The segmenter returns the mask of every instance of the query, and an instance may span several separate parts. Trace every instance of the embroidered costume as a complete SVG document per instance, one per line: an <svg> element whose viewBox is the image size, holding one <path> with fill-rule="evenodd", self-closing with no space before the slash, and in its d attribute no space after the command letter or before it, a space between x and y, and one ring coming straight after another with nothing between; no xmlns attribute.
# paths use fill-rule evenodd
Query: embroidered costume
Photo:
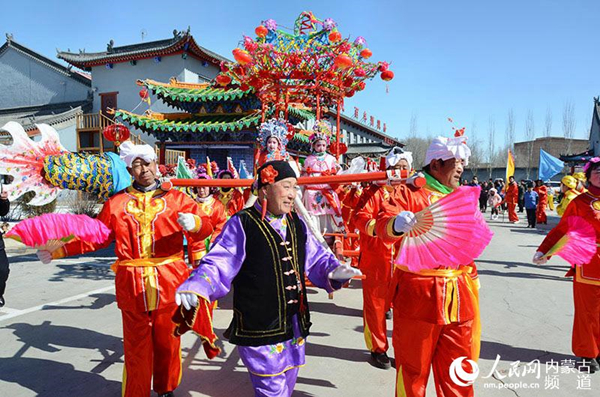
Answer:
<svg viewBox="0 0 600 397"><path fill-rule="evenodd" d="M392 298L394 322L393 338L397 375L396 396L424 396L431 368L433 368L437 396L473 396L473 385L464 387L456 385L450 378L449 369L452 361L462 356L476 361L479 353L480 338L477 271L475 263L465 266L451 266L413 272L403 266L395 266L392 284ZM384 202L373 227L375 236L391 243L399 244L403 236L393 229L395 216L402 211L418 212L451 192L452 190L425 172L426 186L420 189L410 185L399 185L389 199ZM465 163L471 153L465 143L466 137L449 138L437 137L429 147L426 161L455 159L462 159ZM463 369L468 372L472 372L470 365L466 364Z"/></svg>
<svg viewBox="0 0 600 397"><path fill-rule="evenodd" d="M173 336L174 326L171 319L177 307L174 300L176 288L188 277L189 271L183 257L183 232L176 220L179 212L196 214L198 222L196 230L186 233L192 259L198 259L204 245L204 240L212 231L210 221L201 213L197 203L180 191L157 189L143 192L132 186L110 198L104 205L98 217L112 232L108 240L100 246L75 240L52 254L54 258L77 255L107 247L114 240L117 259L112 268L116 273L116 302L122 313L125 360L123 382L123 396L147 396L153 378L154 390L160 394L174 390L180 382L181 374L180 339Z"/></svg>
<svg viewBox="0 0 600 397"><path fill-rule="evenodd" d="M315 220L319 230L326 230L328 232L339 232L343 227L343 222L341 218L341 205L338 196L332 188L327 184L316 184L306 186L303 195L303 203L307 210ZM335 157L325 151L321 152L314 152L306 158L304 163L302 173L308 177L336 175L339 169L339 165L336 160ZM321 121L315 127L315 132L310 136L310 141L313 146L319 141L325 141L328 147L331 133L331 127L327 122Z"/></svg>
<svg viewBox="0 0 600 397"><path fill-rule="evenodd" d="M573 277L574 320L572 338L572 351L576 356L586 358L595 358L600 356L600 256L597 252L588 263L582 263L575 266L566 274ZM579 216L588 221L596 231L597 244L600 244L600 224L598 220L600 216L600 188L590 185L588 191L574 198L566 208L558 225L550 231L537 250L545 255L566 233L569 216Z"/></svg>
<svg viewBox="0 0 600 397"><path fill-rule="evenodd" d="M332 253L324 248L309 231L304 221L294 212L277 216L264 211L257 202L253 207L240 211L229 220L209 252L201 261L200 265L178 289L180 293L190 292L198 295L202 300L213 301L222 298L233 288L234 317L225 335L230 342L237 345L239 354L250 375L256 396L290 396L294 388L299 367L305 365L305 340L308 335L311 324L305 284L305 275L314 285L330 292L342 286L341 282L330 280L327 276L340 265ZM266 184L278 181L282 173L269 165L265 173L259 172ZM276 162L275 168L285 164L290 176L295 174L286 162Z"/></svg>

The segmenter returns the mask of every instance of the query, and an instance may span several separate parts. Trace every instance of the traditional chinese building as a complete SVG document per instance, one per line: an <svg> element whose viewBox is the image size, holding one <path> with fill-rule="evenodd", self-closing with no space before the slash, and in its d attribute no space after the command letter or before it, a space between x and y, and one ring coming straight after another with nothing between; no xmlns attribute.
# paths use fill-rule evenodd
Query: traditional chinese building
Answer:
<svg viewBox="0 0 600 397"><path fill-rule="evenodd" d="M173 37L169 39L116 47L111 40L104 52L59 52L57 56L72 65L90 73L92 78L93 112L78 118L79 150L98 152L112 148L111 144L101 137L102 128L113 122L113 116L106 111L110 108L118 110L114 116L130 125L135 133L139 133L144 141L156 145L161 149L163 162L174 162L171 154L182 155L204 162L207 155L221 166L225 165L225 157L232 157L236 165L241 158L252 165L253 149L261 119L261 104L253 94L236 89L220 88L210 84L219 72L219 64L227 59L198 45L189 30L182 32L174 31ZM341 123L342 141L348 145L350 157L366 149L368 154L387 152L393 146L402 145L398 141L382 132L373 125L342 115ZM288 111L292 122L308 121L315 118L314 114L304 109L293 108ZM308 151L307 137L298 134L290 143L291 152ZM151 106L141 102L139 92L144 87L150 92ZM325 116L335 125L335 114L328 112Z"/></svg>
<svg viewBox="0 0 600 397"><path fill-rule="evenodd" d="M12 35L7 34L7 40L0 48L0 118L0 127L9 121L15 121L21 124L30 136L34 137L39 134L35 123L44 123L53 126L57 131L64 146L69 150L73 151L77 150L77 137L75 125L77 116L91 110L92 103L91 94L91 80L89 76L66 67L15 41ZM9 135L6 133L0 133L0 143L8 144Z"/></svg>

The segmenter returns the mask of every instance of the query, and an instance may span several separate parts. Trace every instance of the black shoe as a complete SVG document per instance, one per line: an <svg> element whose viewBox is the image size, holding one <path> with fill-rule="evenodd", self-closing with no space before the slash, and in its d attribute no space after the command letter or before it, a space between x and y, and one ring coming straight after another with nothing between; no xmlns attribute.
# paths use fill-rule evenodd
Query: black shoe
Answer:
<svg viewBox="0 0 600 397"><path fill-rule="evenodd" d="M580 362L579 371L581 372L585 372L587 373L589 368L589 373L594 373L600 371L600 366L596 358L584 358L582 357Z"/></svg>
<svg viewBox="0 0 600 397"><path fill-rule="evenodd" d="M372 365L378 368L383 369L388 369L391 367L391 363L389 358L386 353L381 353L371 352L371 357L370 361Z"/></svg>
<svg viewBox="0 0 600 397"><path fill-rule="evenodd" d="M390 310L388 310L385 315L385 318L389 320L390 319L392 319L392 311Z"/></svg>
<svg viewBox="0 0 600 397"><path fill-rule="evenodd" d="M174 393L171 391L172 392L163 393L165 394L160 394L159 397L174 397Z"/></svg>
<svg viewBox="0 0 600 397"><path fill-rule="evenodd" d="M0 308L5 306L5 301L3 297L4 296L0 296Z"/></svg>

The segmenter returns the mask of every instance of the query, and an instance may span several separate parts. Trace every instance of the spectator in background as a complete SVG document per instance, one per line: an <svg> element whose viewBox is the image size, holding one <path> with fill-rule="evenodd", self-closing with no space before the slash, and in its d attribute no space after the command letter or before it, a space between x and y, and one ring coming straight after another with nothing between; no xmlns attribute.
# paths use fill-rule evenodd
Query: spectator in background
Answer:
<svg viewBox="0 0 600 397"><path fill-rule="evenodd" d="M519 196L518 201L518 205L519 209L518 212L521 213L524 211L524 193L526 192L527 188L524 180L520 180L520 182L518 188Z"/></svg>
<svg viewBox="0 0 600 397"><path fill-rule="evenodd" d="M534 188L533 183L530 182L527 186L527 190L524 194L524 205L526 210L528 223L528 227L535 228L536 225L537 211L539 199L538 193L533 190Z"/></svg>
<svg viewBox="0 0 600 397"><path fill-rule="evenodd" d="M488 199L489 190L490 190L489 186L487 182L483 182L481 185L481 189L479 199L479 206L481 213L485 213L487 209Z"/></svg>
<svg viewBox="0 0 600 397"><path fill-rule="evenodd" d="M472 179L471 184L470 182L469 186L473 186L474 187L479 185L478 178L477 176L473 176Z"/></svg>
<svg viewBox="0 0 600 397"><path fill-rule="evenodd" d="M503 199L502 198L497 192L498 191L494 188L490 188L492 189L489 189L488 198L488 203L491 209L491 220L495 220L498 218L500 205Z"/></svg>

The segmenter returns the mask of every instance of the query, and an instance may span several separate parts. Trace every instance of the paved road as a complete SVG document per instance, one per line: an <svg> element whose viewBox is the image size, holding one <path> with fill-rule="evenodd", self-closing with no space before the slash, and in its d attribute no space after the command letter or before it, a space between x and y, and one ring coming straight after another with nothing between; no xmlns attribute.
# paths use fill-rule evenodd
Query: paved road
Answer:
<svg viewBox="0 0 600 397"><path fill-rule="evenodd" d="M31 251L21 250L9 242L8 250L11 263L11 276L6 296L8 306L0 310L0 395L16 397L37 396L119 396L123 361L120 314L115 304L113 280L109 267L114 258L110 249L83 257L53 261L49 266L38 263ZM476 394L484 396L537 396L596 395L600 387L600 374L585 376L569 369L572 317L572 301L571 282L562 277L568 268L562 260L554 259L544 267L531 266L530 259L550 225L534 230L497 221L490 224L496 235L478 262L482 285L481 302L483 329L480 375L476 382ZM362 334L360 281L339 292L331 301L323 291L309 291L314 324L308 347L307 366L301 370L294 396L393 396L395 372L376 369L368 364ZM249 379L233 346L223 341L224 356L207 360L196 337L186 334L183 339L184 376L177 397L200 396L223 397L252 395ZM231 319L231 301L224 299L215 315L216 334L221 335ZM535 360L539 360L539 379L536 373L523 374L527 369L536 370ZM427 395L436 395L430 381ZM554 367L550 362L566 364Z"/></svg>

